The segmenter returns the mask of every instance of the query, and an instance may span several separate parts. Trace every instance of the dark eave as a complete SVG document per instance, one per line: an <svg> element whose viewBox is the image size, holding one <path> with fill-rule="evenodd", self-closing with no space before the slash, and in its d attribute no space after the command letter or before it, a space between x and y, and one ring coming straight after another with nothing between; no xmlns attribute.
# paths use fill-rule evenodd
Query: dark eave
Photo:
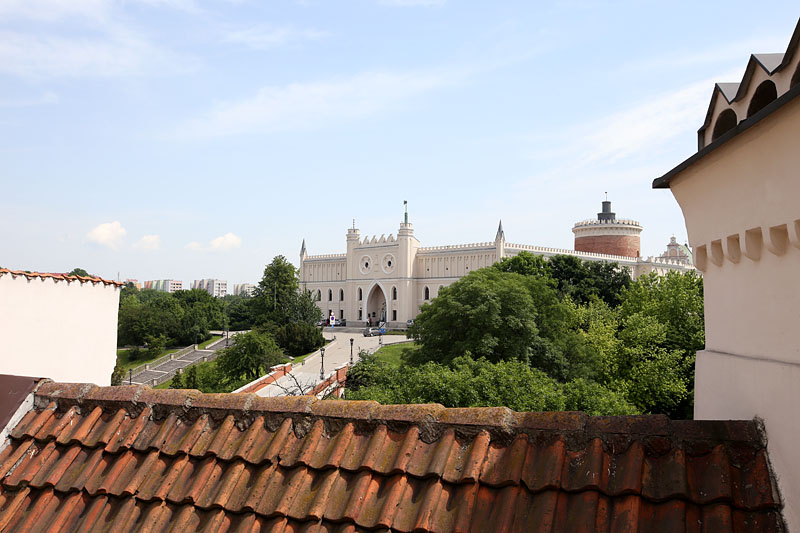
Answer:
<svg viewBox="0 0 800 533"><path fill-rule="evenodd" d="M671 179L679 174L706 156L744 131L754 126L793 100L800 94L800 84L798 84L765 107L760 111L751 117L742 121L736 126L714 141L697 152L661 177L655 179L651 186L656 189L669 188Z"/></svg>

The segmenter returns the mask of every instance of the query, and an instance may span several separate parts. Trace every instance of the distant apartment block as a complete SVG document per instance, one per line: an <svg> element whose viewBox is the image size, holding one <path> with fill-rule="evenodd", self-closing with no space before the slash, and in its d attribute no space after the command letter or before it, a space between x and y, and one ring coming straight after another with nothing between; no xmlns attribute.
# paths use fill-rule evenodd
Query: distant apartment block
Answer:
<svg viewBox="0 0 800 533"><path fill-rule="evenodd" d="M234 284L234 294L241 296L249 297L253 296L255 291L256 285L247 283L240 284Z"/></svg>
<svg viewBox="0 0 800 533"><path fill-rule="evenodd" d="M201 289L205 290L214 297L223 297L227 295L227 281L215 279L204 279L202 280L194 280L192 287L194 289Z"/></svg>
<svg viewBox="0 0 800 533"><path fill-rule="evenodd" d="M153 280L144 282L144 289L152 289L164 292L168 292L171 293L182 290L182 286L183 282L178 280L165 279L167 280Z"/></svg>

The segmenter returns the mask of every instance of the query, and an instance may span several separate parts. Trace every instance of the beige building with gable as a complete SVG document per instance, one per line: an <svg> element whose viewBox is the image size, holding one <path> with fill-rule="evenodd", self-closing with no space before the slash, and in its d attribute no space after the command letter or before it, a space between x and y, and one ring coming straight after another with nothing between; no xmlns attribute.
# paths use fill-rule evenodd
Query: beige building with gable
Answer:
<svg viewBox="0 0 800 533"><path fill-rule="evenodd" d="M654 188L669 188L683 211L696 266L704 275L706 347L697 353L695 384L695 420L763 418L767 434L769 455L776 472L785 505L784 515L790 530L800 531L800 415L800 333L800 149L800 21L785 53L752 55L741 83L716 84L704 125L700 128L698 152L653 183Z"/></svg>
<svg viewBox="0 0 800 533"><path fill-rule="evenodd" d="M663 273L669 270L688 271L694 267L676 258L653 257L645 258L507 243L501 222L498 228L494 241L432 247L421 247L406 213L395 238L394 234L361 238L359 229L354 227L347 230L347 253L326 255L309 255L304 240L300 252L300 286L317 294L319 306L325 316L335 315L339 319L345 319L349 325L362 326L369 320L374 324L386 321L391 328L406 327L407 320L415 318L421 306L437 296L442 288L475 270L489 266L503 258L516 255L522 251L548 257L560 254L572 255L585 260L615 262L628 269L634 278L651 271Z"/></svg>

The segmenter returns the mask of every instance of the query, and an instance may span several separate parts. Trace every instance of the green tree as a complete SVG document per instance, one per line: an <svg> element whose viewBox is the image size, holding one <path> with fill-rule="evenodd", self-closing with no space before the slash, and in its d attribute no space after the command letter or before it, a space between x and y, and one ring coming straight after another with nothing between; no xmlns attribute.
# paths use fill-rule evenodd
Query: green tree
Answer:
<svg viewBox="0 0 800 533"><path fill-rule="evenodd" d="M629 415L642 413L642 409L630 402L624 392L612 390L594 381L579 378L565 384L563 389L566 400L566 410L575 411L582 411L592 416L611 415Z"/></svg>
<svg viewBox="0 0 800 533"><path fill-rule="evenodd" d="M146 344L145 357L149 359L154 358L161 354L166 349L167 341L167 337L161 333L159 336L149 335L145 337Z"/></svg>
<svg viewBox="0 0 800 533"><path fill-rule="evenodd" d="M284 352L293 357L300 356L315 350L324 345L325 340L319 328L303 322L292 322L277 329L275 335L275 339Z"/></svg>
<svg viewBox="0 0 800 533"><path fill-rule="evenodd" d="M177 372L172 378L170 384L170 389L185 389L183 377L183 372Z"/></svg>
<svg viewBox="0 0 800 533"><path fill-rule="evenodd" d="M662 346L669 349L677 349L683 351L690 358L695 352L704 348L705 342L703 286L703 278L694 271L683 273L671 271L659 276L655 272L640 277L623 292L620 313L623 318L639 313L653 317L666 326L666 332Z"/></svg>
<svg viewBox="0 0 800 533"><path fill-rule="evenodd" d="M263 276L256 289L254 294L257 323L273 322L279 325L287 324L290 320L292 311L299 289L298 271L284 256L280 255L275 257L271 263L266 266Z"/></svg>
<svg viewBox="0 0 800 533"><path fill-rule="evenodd" d="M550 277L550 271L547 260L542 256L533 254L525 250L514 256L503 258L491 267L502 272L509 272L529 276Z"/></svg>
<svg viewBox="0 0 800 533"><path fill-rule="evenodd" d="M122 385L125 377L125 371L120 363L119 358L118 358L112 373L111 380L111 386L117 386Z"/></svg>
<svg viewBox="0 0 800 533"><path fill-rule="evenodd" d="M243 377L249 380L254 380L271 367L286 360L283 353L271 335L257 331L252 331L247 333L236 335L232 346L221 351L221 355L215 360L222 376L229 381L236 381Z"/></svg>
<svg viewBox="0 0 800 533"><path fill-rule="evenodd" d="M191 365L186 367L183 373L183 388L190 389L200 389L198 378L197 369L198 365Z"/></svg>
<svg viewBox="0 0 800 533"><path fill-rule="evenodd" d="M536 323L537 310L522 276L489 269L483 269L471 273L452 284L432 302L423 306L408 334L423 346L418 352L423 359L446 363L459 356L468 354L494 361L516 358L528 361L530 345L539 333Z"/></svg>
<svg viewBox="0 0 800 533"><path fill-rule="evenodd" d="M68 275L73 276L89 277L93 277L84 269L80 268L75 268L71 271L70 271Z"/></svg>
<svg viewBox="0 0 800 533"><path fill-rule="evenodd" d="M576 302L584 305L594 298L599 298L612 306L618 305L623 291L631 282L631 278L627 269L621 267L616 263L610 263L599 261L583 261L578 257L567 255L557 255L550 258L547 263L550 276L556 281L560 295L568 296Z"/></svg>
<svg viewBox="0 0 800 533"><path fill-rule="evenodd" d="M294 297L290 302L289 310L290 314L290 320L307 324L313 326L317 324L323 317L322 311L317 305L318 298L315 294L308 290L297 292Z"/></svg>
<svg viewBox="0 0 800 533"><path fill-rule="evenodd" d="M226 295L223 299L225 306L225 313L227 317L227 325L230 330L237 331L252 329L255 323L255 314L254 307L256 302L254 298L237 295Z"/></svg>

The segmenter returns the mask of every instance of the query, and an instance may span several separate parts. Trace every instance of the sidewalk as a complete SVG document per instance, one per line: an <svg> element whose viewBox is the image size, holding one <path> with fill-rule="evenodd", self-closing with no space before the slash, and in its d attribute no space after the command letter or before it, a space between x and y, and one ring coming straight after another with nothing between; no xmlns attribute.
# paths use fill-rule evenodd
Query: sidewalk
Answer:
<svg viewBox="0 0 800 533"><path fill-rule="evenodd" d="M335 339L325 346L324 369L324 376L328 376L337 369L350 363L350 339L353 338L353 359L354 363L358 361L358 352L363 349L372 352L379 348L380 337L365 337L360 333L337 330L333 332L326 331L322 332L326 339ZM298 394L296 381L289 376L294 376L304 390L309 389L320 382L320 372L322 360L321 353L317 351L293 367L289 375L281 377L277 381L256 392L260 396L281 396ZM408 342L405 336L399 335L383 335L382 340L384 345Z"/></svg>

